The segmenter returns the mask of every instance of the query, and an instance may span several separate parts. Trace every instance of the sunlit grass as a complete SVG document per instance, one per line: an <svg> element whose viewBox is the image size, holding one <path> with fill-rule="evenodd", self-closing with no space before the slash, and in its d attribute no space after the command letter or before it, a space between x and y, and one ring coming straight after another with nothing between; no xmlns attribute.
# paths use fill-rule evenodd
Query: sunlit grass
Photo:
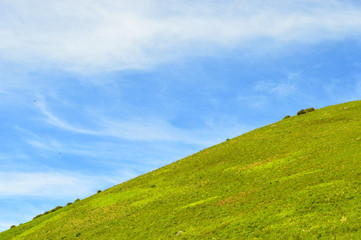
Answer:
<svg viewBox="0 0 361 240"><path fill-rule="evenodd" d="M291 117L226 141L159 169L107 190L11 229L0 234L0 239L202 239L361 239L361 150L361 102L350 102Z"/></svg>

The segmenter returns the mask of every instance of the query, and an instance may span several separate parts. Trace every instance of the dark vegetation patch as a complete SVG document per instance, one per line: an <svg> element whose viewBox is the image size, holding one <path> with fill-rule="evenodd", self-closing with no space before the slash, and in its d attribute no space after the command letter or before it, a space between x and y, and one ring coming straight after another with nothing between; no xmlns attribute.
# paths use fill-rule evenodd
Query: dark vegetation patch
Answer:
<svg viewBox="0 0 361 240"><path fill-rule="evenodd" d="M40 214L34 217L33 219L35 219L48 214L51 213L52 213L64 207L60 206L58 206L53 209L48 211L47 211L42 214ZM69 206L73 204L73 203L70 202L65 205L68 206ZM73 202L75 203L80 201L80 199L77 199ZM100 191L99 189L98 191Z"/></svg>
<svg viewBox="0 0 361 240"><path fill-rule="evenodd" d="M64 207L61 206L58 206L53 209L48 211L47 211L42 214L40 214L34 217L33 219L35 219L42 216L46 215L50 213L52 213Z"/></svg>
<svg viewBox="0 0 361 240"><path fill-rule="evenodd" d="M315 111L315 109L313 108L308 108L306 109L301 109L298 113L297 111L297 115L300 115Z"/></svg>

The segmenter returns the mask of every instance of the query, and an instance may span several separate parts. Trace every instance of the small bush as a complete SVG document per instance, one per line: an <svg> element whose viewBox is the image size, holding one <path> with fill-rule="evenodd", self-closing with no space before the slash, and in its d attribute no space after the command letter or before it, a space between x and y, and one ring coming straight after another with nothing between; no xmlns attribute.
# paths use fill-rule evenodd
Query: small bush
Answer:
<svg viewBox="0 0 361 240"><path fill-rule="evenodd" d="M76 237L78 237L82 234L80 233L78 233L77 232Z"/></svg>
<svg viewBox="0 0 361 240"><path fill-rule="evenodd" d="M77 202L81 201L80 200L79 198L75 200L74 203Z"/></svg>
<svg viewBox="0 0 361 240"><path fill-rule="evenodd" d="M48 211L47 211L42 214L40 214L34 217L33 220L47 214L57 211L59 209L64 208L62 206L58 206L53 209Z"/></svg>
<svg viewBox="0 0 361 240"><path fill-rule="evenodd" d="M103 191L99 190L96 192L99 193Z"/></svg>
<svg viewBox="0 0 361 240"><path fill-rule="evenodd" d="M45 214L40 214L36 216L33 218L33 220L40 217L44 215Z"/></svg>
<svg viewBox="0 0 361 240"><path fill-rule="evenodd" d="M305 113L307 112L303 109L302 109L296 113L298 114L297 115L307 114Z"/></svg>
<svg viewBox="0 0 361 240"><path fill-rule="evenodd" d="M58 211L57 210L62 208L62 206L57 206L57 207L49 211L52 212Z"/></svg>
<svg viewBox="0 0 361 240"><path fill-rule="evenodd" d="M66 206L72 205L72 203L70 201L69 204L68 202Z"/></svg>
<svg viewBox="0 0 361 240"><path fill-rule="evenodd" d="M284 119L286 119L291 117L292 116L288 115L283 118Z"/></svg>
<svg viewBox="0 0 361 240"><path fill-rule="evenodd" d="M12 229L10 228L15 228L17 226L13 225L9 228Z"/></svg>
<svg viewBox="0 0 361 240"><path fill-rule="evenodd" d="M315 109L313 108L308 108L306 109L302 109L296 114L298 115L305 114L309 112L315 111Z"/></svg>

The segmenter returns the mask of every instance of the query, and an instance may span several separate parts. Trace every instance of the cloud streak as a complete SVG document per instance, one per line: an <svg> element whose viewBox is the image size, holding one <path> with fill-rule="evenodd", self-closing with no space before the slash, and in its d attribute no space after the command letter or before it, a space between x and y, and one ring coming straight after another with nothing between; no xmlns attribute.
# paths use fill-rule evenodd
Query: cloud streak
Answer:
<svg viewBox="0 0 361 240"><path fill-rule="evenodd" d="M226 1L221 4L216 1L173 1L165 3L159 0L133 1L110 1L106 3L93 0L87 1L80 0L50 1L45 2L37 0L26 1L22 0L0 2L0 52L3 58L37 65L56 65L69 70L83 73L129 69L145 69L178 58L191 55L211 55L222 49L242 48L244 52L255 50L252 46L255 41L265 40L267 44L273 43L277 46L293 43L309 43L351 37L359 38L361 31L361 6L343 1L294 1L286 3L282 1Z"/></svg>
<svg viewBox="0 0 361 240"><path fill-rule="evenodd" d="M296 84L294 83L284 82L264 81L258 81L255 86L255 90L261 92L265 92L269 94L273 94L280 97L287 97L294 94L296 92L297 88Z"/></svg>
<svg viewBox="0 0 361 240"><path fill-rule="evenodd" d="M55 198L59 199L71 196L75 197L78 196L84 196L90 194L92 189L98 184L101 179L104 183L104 180L109 181L109 179L102 179L98 177L81 175L76 173L62 173L57 171L55 172L0 172L0 198L19 196ZM116 183L113 179L112 182Z"/></svg>
<svg viewBox="0 0 361 240"><path fill-rule="evenodd" d="M136 141L162 141L181 142L205 146L209 146L230 137L233 137L241 131L245 132L246 128L237 124L230 126L215 125L209 124L200 129L189 131L178 128L168 123L166 120L157 118L148 118L139 117L135 119L125 120L115 120L98 114L92 113L91 116L98 116L97 119L93 119L98 125L92 127L93 130L86 128L75 126L65 120L61 119L49 110L44 100L37 103L38 108L45 118L43 120L50 125L54 126L59 129L81 134L89 135L99 137L112 137L125 140ZM43 148L43 144L35 140L27 140L28 143L39 148Z"/></svg>

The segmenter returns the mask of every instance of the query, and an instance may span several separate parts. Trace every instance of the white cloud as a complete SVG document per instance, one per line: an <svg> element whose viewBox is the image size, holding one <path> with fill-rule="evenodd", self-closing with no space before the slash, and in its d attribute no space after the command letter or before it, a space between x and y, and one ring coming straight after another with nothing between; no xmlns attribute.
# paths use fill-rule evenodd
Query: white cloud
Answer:
<svg viewBox="0 0 361 240"><path fill-rule="evenodd" d="M8 230L10 227L11 226L13 225L13 222L0 222L0 232L3 231Z"/></svg>
<svg viewBox="0 0 361 240"><path fill-rule="evenodd" d="M93 113L91 114L97 124L90 129L76 126L58 117L49 110L44 99L42 102L37 103L38 108L45 117L44 121L47 123L60 129L81 134L90 135L100 137L113 137L128 140L153 141L166 141L181 142L206 146L210 146L230 137L234 137L246 131L246 129L235 122L233 126L218 124L205 124L205 126L196 130L187 131L176 127L172 125L165 120L157 118L144 117L140 118L134 118L127 120L117 120L98 114ZM46 149L56 147L56 142L53 142L53 144L40 142L35 139L27 140L27 142L35 147ZM229 118L226 122L230 123Z"/></svg>
<svg viewBox="0 0 361 240"><path fill-rule="evenodd" d="M261 47L256 41L260 39L275 43L277 46L293 42L306 43L360 36L361 28L361 8L349 2L332 0L326 1L248 1L244 0L232 1L167 1L154 0L126 1L66 0L62 1L18 0L0 2L0 52L3 60L7 59L39 65L54 65L84 73L102 71L108 71L132 68L146 68L187 55L209 55L223 48L241 47L245 52Z"/></svg>
<svg viewBox="0 0 361 240"><path fill-rule="evenodd" d="M71 125L65 121L59 118L49 111L47 108L45 101L43 99L42 103L41 101L36 103L36 106L46 118L46 122L49 124L57 127L63 129L78 133L86 134L91 135L100 135L102 134L96 131L84 129L80 127L76 127Z"/></svg>
<svg viewBox="0 0 361 240"><path fill-rule="evenodd" d="M89 184L87 182L85 177L73 176L65 174L53 173L35 173L13 172L1 172L0 177L0 196L2 197L22 195L27 196L32 196L63 197L66 195L73 194L78 192L83 194L89 190Z"/></svg>
<svg viewBox="0 0 361 240"><path fill-rule="evenodd" d="M281 97L286 97L293 94L297 89L297 87L295 83L280 82L264 81L258 81L255 86L255 90L258 91L266 92L270 94L274 94Z"/></svg>
<svg viewBox="0 0 361 240"><path fill-rule="evenodd" d="M51 172L0 172L0 198L20 196L52 198L56 199L67 198L75 198L88 195L94 193L94 188L106 185L105 183L117 184L134 176L133 174L124 172L122 175L123 179L116 179L109 176L88 176L72 172L62 172L55 171Z"/></svg>

